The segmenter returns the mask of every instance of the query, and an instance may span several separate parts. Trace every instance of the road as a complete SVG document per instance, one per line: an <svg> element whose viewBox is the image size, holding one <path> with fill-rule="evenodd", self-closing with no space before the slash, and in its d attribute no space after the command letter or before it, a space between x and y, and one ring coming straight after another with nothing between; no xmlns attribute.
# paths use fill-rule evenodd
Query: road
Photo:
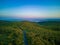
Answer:
<svg viewBox="0 0 60 45"><path fill-rule="evenodd" d="M19 26L18 25L19 29L21 29L23 32L24 40L24 44L27 45L28 45L28 41L25 30L24 30Z"/></svg>

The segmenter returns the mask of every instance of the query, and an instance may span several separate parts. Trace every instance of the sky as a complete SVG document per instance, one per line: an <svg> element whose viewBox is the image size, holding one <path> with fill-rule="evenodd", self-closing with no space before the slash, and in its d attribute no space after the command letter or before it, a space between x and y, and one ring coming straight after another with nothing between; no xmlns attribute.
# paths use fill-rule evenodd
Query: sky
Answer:
<svg viewBox="0 0 60 45"><path fill-rule="evenodd" d="M21 18L60 18L60 1L58 0L0 0L0 17L8 17Z"/></svg>

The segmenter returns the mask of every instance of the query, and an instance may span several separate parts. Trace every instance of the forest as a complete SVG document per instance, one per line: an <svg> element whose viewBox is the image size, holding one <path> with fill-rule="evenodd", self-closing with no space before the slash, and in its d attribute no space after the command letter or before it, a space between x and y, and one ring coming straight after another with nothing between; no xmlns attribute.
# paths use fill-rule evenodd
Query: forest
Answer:
<svg viewBox="0 0 60 45"><path fill-rule="evenodd" d="M60 43L60 22L58 21L50 21L40 22L36 22L22 21L15 21L17 22L10 21L6 21L0 20L0 45L59 45Z"/></svg>

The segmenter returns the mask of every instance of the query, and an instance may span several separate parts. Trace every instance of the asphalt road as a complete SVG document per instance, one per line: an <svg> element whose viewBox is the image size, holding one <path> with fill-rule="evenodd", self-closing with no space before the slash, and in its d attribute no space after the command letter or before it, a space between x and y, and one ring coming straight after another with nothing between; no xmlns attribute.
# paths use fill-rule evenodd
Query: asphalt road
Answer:
<svg viewBox="0 0 60 45"><path fill-rule="evenodd" d="M28 45L28 40L26 34L26 32L19 26L18 25L19 29L21 29L23 31L24 43L26 45Z"/></svg>

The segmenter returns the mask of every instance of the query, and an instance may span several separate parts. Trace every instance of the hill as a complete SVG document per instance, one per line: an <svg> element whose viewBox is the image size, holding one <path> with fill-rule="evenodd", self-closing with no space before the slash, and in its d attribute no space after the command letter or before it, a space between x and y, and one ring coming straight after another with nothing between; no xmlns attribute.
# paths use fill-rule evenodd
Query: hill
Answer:
<svg viewBox="0 0 60 45"><path fill-rule="evenodd" d="M54 26L55 28L55 24L53 26L52 23L48 22L42 23L38 23L25 21L19 22L12 22L4 21L0 21L0 45L24 45L25 44L24 40L24 36L23 31L27 32L26 33L26 37L28 41L28 45L59 45L60 43L60 29L58 32L57 30L55 31L54 29L50 29L51 25L53 27ZM56 24L58 24L57 21ZM45 26L48 25L47 27ZM54 23L56 22L52 22ZM59 22L59 24L60 24L60 23ZM49 26L50 26L50 27L49 28ZM59 26L58 25L58 27L59 27ZM22 29L21 30L21 28L22 28Z"/></svg>
<svg viewBox="0 0 60 45"><path fill-rule="evenodd" d="M56 31L60 31L60 27L59 29L60 25L60 21L46 21L44 22L37 22L38 25L39 23L39 25L48 29L51 29Z"/></svg>

